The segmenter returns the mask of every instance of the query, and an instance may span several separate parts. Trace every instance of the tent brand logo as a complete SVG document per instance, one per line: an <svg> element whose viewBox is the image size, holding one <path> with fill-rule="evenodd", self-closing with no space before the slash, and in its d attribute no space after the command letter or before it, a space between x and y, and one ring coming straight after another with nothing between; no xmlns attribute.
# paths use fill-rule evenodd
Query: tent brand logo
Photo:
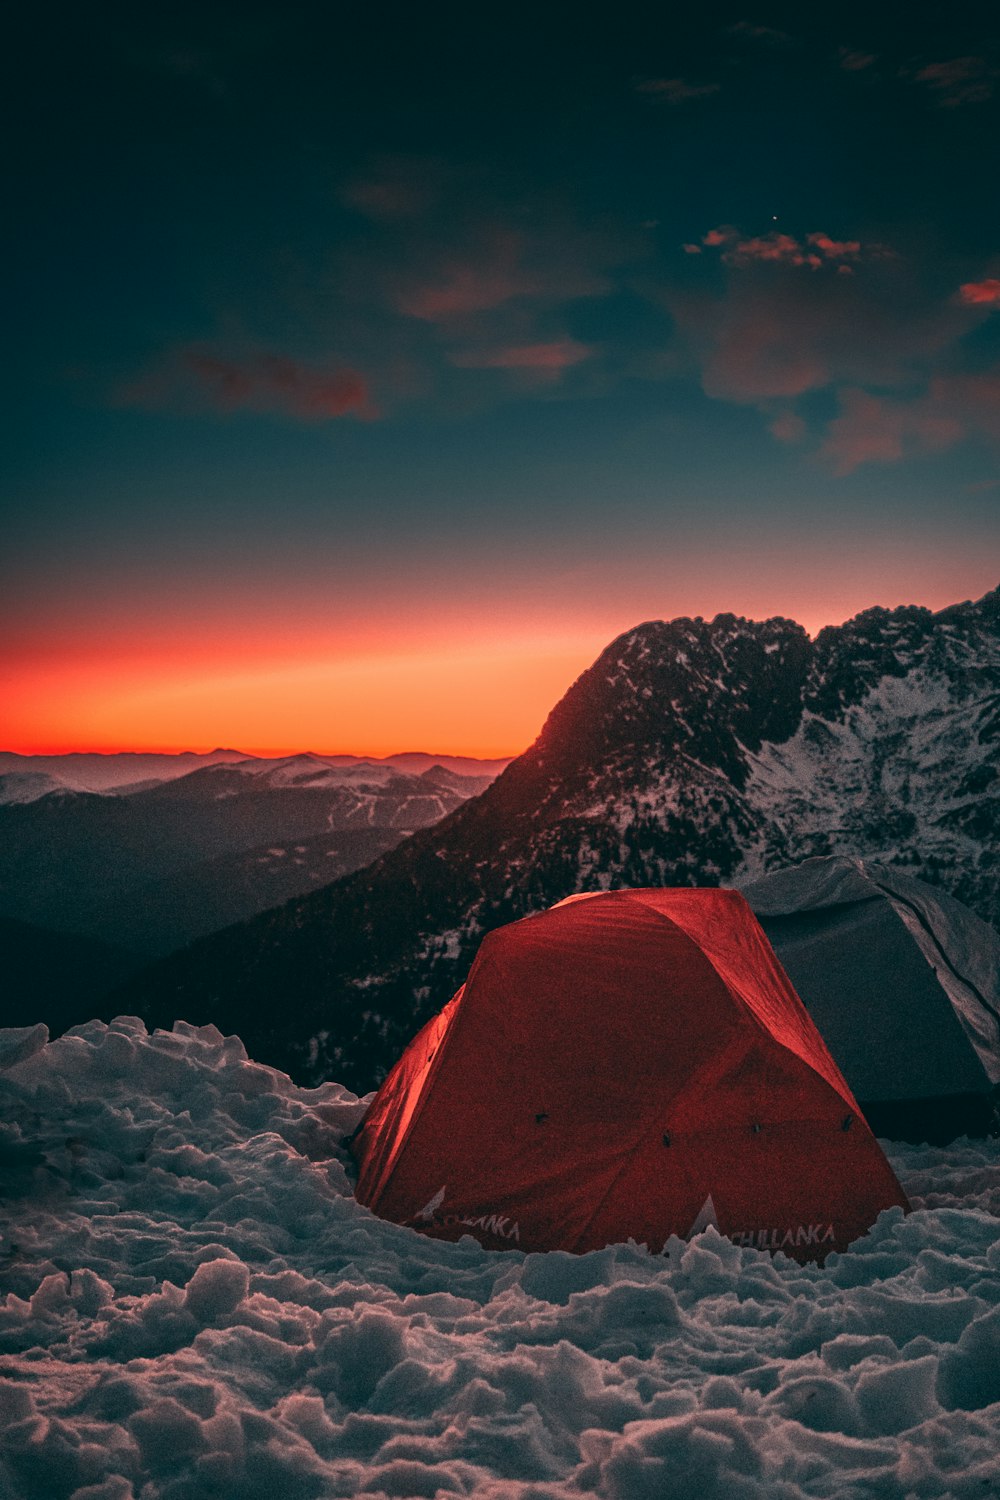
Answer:
<svg viewBox="0 0 1000 1500"><path fill-rule="evenodd" d="M416 1219L421 1222L433 1222L437 1211L443 1203L446 1191L445 1184L416 1215Z"/></svg>
<svg viewBox="0 0 1000 1500"><path fill-rule="evenodd" d="M487 1233L514 1242L520 1242L519 1223L501 1215L490 1214L476 1217L467 1217L449 1216L444 1222L456 1222L464 1226L483 1229Z"/></svg>
<svg viewBox="0 0 1000 1500"><path fill-rule="evenodd" d="M520 1241L519 1223L504 1215L488 1213L477 1216L464 1216L457 1213L439 1214L446 1194L446 1184L442 1187L416 1215L410 1223L419 1227L433 1226L442 1228L457 1225L467 1228L483 1230L486 1234L515 1243Z"/></svg>
<svg viewBox="0 0 1000 1500"><path fill-rule="evenodd" d="M791 1247L816 1246L835 1241L834 1225L818 1223L784 1228L770 1228L750 1229L728 1232L721 1229L713 1199L710 1193L684 1237L690 1239L711 1226L742 1247L773 1250Z"/></svg>
<svg viewBox="0 0 1000 1500"><path fill-rule="evenodd" d="M689 1229L685 1238L690 1239L711 1226L721 1233L714 1202L711 1194L709 1194Z"/></svg>
<svg viewBox="0 0 1000 1500"><path fill-rule="evenodd" d="M789 1247L818 1246L836 1240L833 1224L816 1223L785 1228L753 1229L730 1232L727 1237L739 1246L771 1250L784 1249Z"/></svg>

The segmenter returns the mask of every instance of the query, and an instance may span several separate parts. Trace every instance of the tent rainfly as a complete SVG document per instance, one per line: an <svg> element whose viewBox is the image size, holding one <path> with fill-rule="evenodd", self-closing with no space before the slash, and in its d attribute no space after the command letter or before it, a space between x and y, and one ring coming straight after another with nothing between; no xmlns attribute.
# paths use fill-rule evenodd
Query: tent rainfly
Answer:
<svg viewBox="0 0 1000 1500"><path fill-rule="evenodd" d="M881 1210L907 1200L842 1077L741 895L727 889L648 889L582 895L493 932L484 940L463 988L412 1041L376 1095L352 1145L360 1167L356 1197L380 1216L449 1240L470 1234L488 1247L584 1252L632 1237L659 1254L673 1235L687 1237L711 1225L740 1245L783 1251L799 1260L820 1259L866 1232Z"/></svg>
<svg viewBox="0 0 1000 1500"><path fill-rule="evenodd" d="M996 1126L1000 1078L1000 938L994 930L947 893L880 864L842 857L811 859L743 886L742 890L872 1126L879 1135L942 1144L962 1133L983 1135Z"/></svg>

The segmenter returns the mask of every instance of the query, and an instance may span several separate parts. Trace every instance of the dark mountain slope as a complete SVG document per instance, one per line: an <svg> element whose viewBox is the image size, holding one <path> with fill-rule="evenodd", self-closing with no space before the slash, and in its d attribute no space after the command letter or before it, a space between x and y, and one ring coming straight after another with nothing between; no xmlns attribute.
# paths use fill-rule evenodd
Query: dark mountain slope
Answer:
<svg viewBox="0 0 1000 1500"><path fill-rule="evenodd" d="M905 863L963 895L987 918L996 911L998 846L996 697L1000 684L997 595L935 615L921 609L873 610L811 643L800 626L781 618L755 623L732 616L645 624L614 641L555 708L538 739L487 791L367 868L313 895L204 940L147 973L116 998L156 1023L209 1020L244 1037L254 1054L313 1081L330 1075L364 1089L380 1075L415 1029L458 986L482 932L579 890L646 884L718 883L819 852L848 851Z"/></svg>
<svg viewBox="0 0 1000 1500"><path fill-rule="evenodd" d="M0 972L3 998L0 1004L0 1027L22 1027L45 1021L53 1036L93 1015L110 989L137 971L145 960L138 955L82 936L49 930L0 916Z"/></svg>

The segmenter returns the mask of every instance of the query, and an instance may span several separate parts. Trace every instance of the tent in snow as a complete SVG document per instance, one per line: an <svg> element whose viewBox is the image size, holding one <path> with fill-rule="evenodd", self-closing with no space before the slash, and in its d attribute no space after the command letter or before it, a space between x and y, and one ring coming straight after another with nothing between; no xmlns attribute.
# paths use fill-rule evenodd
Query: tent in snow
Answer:
<svg viewBox="0 0 1000 1500"><path fill-rule="evenodd" d="M1000 939L992 928L948 894L887 867L853 858L813 858L798 866L773 873L741 888L876 1133L894 1137L943 1143L961 1132L985 1134L994 1122L1000 1076Z"/></svg>
<svg viewBox="0 0 1000 1500"><path fill-rule="evenodd" d="M353 1142L360 1169L356 1197L381 1216L453 1240L468 1232L487 1246L586 1251L632 1237L659 1253L670 1235L687 1236L711 1224L737 1242L813 1259L845 1246L869 1228L882 1208L905 1204L905 1197L839 1072L741 895L732 890L651 888L577 897L491 933L483 942L463 989L416 1037L380 1088Z"/></svg>

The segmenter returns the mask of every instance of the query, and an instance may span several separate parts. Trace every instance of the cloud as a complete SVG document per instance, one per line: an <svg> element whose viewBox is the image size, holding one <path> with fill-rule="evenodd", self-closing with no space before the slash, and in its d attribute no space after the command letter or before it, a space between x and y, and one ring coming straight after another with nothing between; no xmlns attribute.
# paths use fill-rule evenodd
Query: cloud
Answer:
<svg viewBox="0 0 1000 1500"><path fill-rule="evenodd" d="M805 250L795 238L783 233L774 231L765 236L751 238L740 241L724 252L723 257L728 265L741 266L756 262L782 263L794 266L808 266L813 269L819 269L823 263L822 257L815 251Z"/></svg>
<svg viewBox="0 0 1000 1500"><path fill-rule="evenodd" d="M849 269L848 263L868 259L891 259L894 253L883 245L876 243L865 245L856 240L836 240L823 231L809 233L801 240L784 232L773 230L763 236L745 237L734 226L722 225L709 230L701 239L704 246L722 249L722 258L729 266L744 267L759 262L818 270L831 261L837 264L838 269ZM690 254L698 248L685 246Z"/></svg>
<svg viewBox="0 0 1000 1500"><path fill-rule="evenodd" d="M820 452L842 476L867 463L891 463L922 454L942 451L975 434L1000 443L1000 369L969 374L950 374L933 379L924 393L911 400L892 399L857 389L845 389L840 396L840 415L830 424Z"/></svg>
<svg viewBox="0 0 1000 1500"><path fill-rule="evenodd" d="M826 326L822 310L791 307L767 298L754 298L717 306L694 327L688 326L699 348L703 390L711 397L749 403L780 397L795 397L830 383L833 366L828 347L830 330Z"/></svg>
<svg viewBox="0 0 1000 1500"><path fill-rule="evenodd" d="M956 422L943 418L935 418L922 403L909 404L885 399L859 389L845 389L840 396L841 413L829 426L827 436L821 448L821 456L831 463L836 473L843 476L865 463L887 463L896 462L911 454L939 450L950 446L962 436L962 429Z"/></svg>
<svg viewBox="0 0 1000 1500"><path fill-rule="evenodd" d="M487 349L458 350L448 355L450 362L461 369L497 369L532 373L541 378L556 379L565 370L590 357L594 352L593 348L569 337L551 342L526 344Z"/></svg>
<svg viewBox="0 0 1000 1500"><path fill-rule="evenodd" d="M726 27L725 32L728 36L761 44L772 47L783 47L792 44L794 39L785 31L746 20L742 20Z"/></svg>
<svg viewBox="0 0 1000 1500"><path fill-rule="evenodd" d="M776 440L789 444L799 443L805 438L807 430L806 425L802 418L792 411L786 411L781 413L770 423L769 430Z"/></svg>
<svg viewBox="0 0 1000 1500"><path fill-rule="evenodd" d="M877 60L874 54L851 50L842 46L838 52L838 60L841 68L849 72L857 72L864 71L872 67Z"/></svg>
<svg viewBox="0 0 1000 1500"><path fill-rule="evenodd" d="M704 237L713 241L726 275L723 284L687 274L683 286L670 287L659 294L675 321L678 349L697 366L704 392L714 399L753 404L793 399L808 392L845 385L910 386L925 378L944 351L955 346L967 331L968 314L953 300L944 304L926 291L913 266L861 241L835 238L819 231L803 238L779 235L750 239L739 238L737 231L723 227ZM855 275L839 275L842 265L857 270Z"/></svg>
<svg viewBox="0 0 1000 1500"><path fill-rule="evenodd" d="M460 263L442 267L435 282L400 293L398 301L399 310L408 316L424 321L437 322L472 313L492 310L518 298L537 296L542 291L536 279L517 265Z"/></svg>
<svg viewBox="0 0 1000 1500"><path fill-rule="evenodd" d="M857 259L861 257L862 247L860 241L837 241L821 231L807 235L807 243L820 251L825 258L837 260L842 258ZM883 247L877 247L881 253Z"/></svg>
<svg viewBox="0 0 1000 1500"><path fill-rule="evenodd" d="M383 156L373 161L365 174L345 183L340 196L346 204L371 220L391 224L418 218L430 210L441 195L448 170L439 162L431 159L399 156Z"/></svg>
<svg viewBox="0 0 1000 1500"><path fill-rule="evenodd" d="M262 351L235 357L223 355L204 345L189 345L171 353L156 368L118 391L120 404L156 408L194 405L225 413L244 411L280 414L303 422L322 422L352 415L371 420L376 414L365 377L352 369L308 364L289 356Z"/></svg>
<svg viewBox="0 0 1000 1500"><path fill-rule="evenodd" d="M708 97L719 92L722 86L717 82L693 83L679 77L672 78L655 78L642 81L635 85L636 91L643 94L653 95L671 105L679 105L695 99Z"/></svg>
<svg viewBox="0 0 1000 1500"><path fill-rule="evenodd" d="M926 85L932 92L941 108L953 108L989 101L993 97L1000 71L983 57L970 55L926 65L913 75L917 81Z"/></svg>
<svg viewBox="0 0 1000 1500"><path fill-rule="evenodd" d="M964 305L990 306L1000 306L1000 278L987 278L979 282L971 282L961 285L959 292L959 298Z"/></svg>
<svg viewBox="0 0 1000 1500"><path fill-rule="evenodd" d="M603 295L612 288L600 265L616 257L615 248L601 242L598 237L541 230L531 232L488 224L475 226L467 232L463 246L442 251L437 245L431 245L417 269L404 272L391 293L397 309L408 317L431 323L456 326L480 315L522 304L553 307L572 300Z"/></svg>

